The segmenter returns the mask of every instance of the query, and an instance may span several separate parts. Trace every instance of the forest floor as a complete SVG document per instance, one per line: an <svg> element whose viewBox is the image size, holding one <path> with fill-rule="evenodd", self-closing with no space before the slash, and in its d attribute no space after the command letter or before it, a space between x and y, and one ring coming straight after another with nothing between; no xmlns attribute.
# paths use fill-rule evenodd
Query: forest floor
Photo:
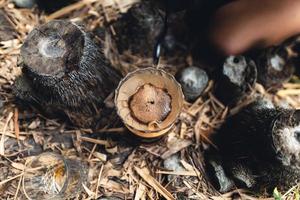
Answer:
<svg viewBox="0 0 300 200"><path fill-rule="evenodd" d="M163 197L167 199L229 199L235 198L248 199L263 198L244 190L238 189L226 194L221 194L213 187L208 178L205 169L203 157L203 151L208 145L212 145L208 137L221 125L228 114L236 112L244 103L230 110L219 102L214 96L212 91L214 83L210 80L209 85L203 95L193 103L185 102L183 111L175 125L167 136L154 143L137 143L128 141L126 130L124 126L114 127L110 126L102 127L98 130L83 129L73 126L65 120L59 119L50 119L30 107L17 106L12 91L12 86L15 79L21 72L17 64L21 45L28 34L36 26L54 19L70 19L75 22L82 22L88 30L93 32L99 27L106 25L111 21L116 19L139 0L105 0L83 0L50 14L46 14L36 9L18 9L8 0L0 0L0 10L4 10L10 20L14 25L17 35L16 39L0 42L0 163L0 199L25 199L22 184L23 171L27 160L32 156L45 152L57 152L65 157L79 160L88 166L88 180L82 192L76 199L99 199L106 197L113 197L123 199L159 199ZM275 94L269 94L261 85L257 84L253 92L268 96L278 105L283 103L295 108L300 108L300 83L287 83ZM124 75L135 69L152 66L152 58L141 58L126 52L121 55L110 55L111 63ZM160 62L163 69L173 74L189 62L189 56L180 59L163 57ZM295 187L283 195L282 199L293 199L297 197L299 187ZM107 43L106 48L107 55L115 51L108 41L102 41Z"/></svg>

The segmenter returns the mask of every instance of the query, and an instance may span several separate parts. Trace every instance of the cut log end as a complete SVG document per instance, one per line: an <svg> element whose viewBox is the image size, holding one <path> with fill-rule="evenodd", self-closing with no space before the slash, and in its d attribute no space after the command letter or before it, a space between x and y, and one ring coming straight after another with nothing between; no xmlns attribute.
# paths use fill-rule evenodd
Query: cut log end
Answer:
<svg viewBox="0 0 300 200"><path fill-rule="evenodd" d="M78 26L71 22L67 21L55 20L39 27L32 31L26 39L21 49L21 56L24 65L31 71L39 75L46 76L56 76L60 77L69 72L75 69L77 69L81 58L84 46L84 34Z"/></svg>

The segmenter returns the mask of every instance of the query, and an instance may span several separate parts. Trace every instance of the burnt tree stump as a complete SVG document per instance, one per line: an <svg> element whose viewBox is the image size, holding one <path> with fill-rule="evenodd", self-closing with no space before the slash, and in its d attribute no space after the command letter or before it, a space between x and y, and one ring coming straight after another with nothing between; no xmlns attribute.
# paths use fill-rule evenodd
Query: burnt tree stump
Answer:
<svg viewBox="0 0 300 200"><path fill-rule="evenodd" d="M20 65L22 68L22 75L16 79L15 90L16 96L20 99L39 106L42 110L53 114L62 113L66 114L73 123L80 126L89 127L100 117L104 107L104 101L114 90L117 86L121 77L111 66L104 56L102 50L102 46L97 46L90 36L85 32L83 28L69 21L55 20L36 28L29 34L21 48L20 59Z"/></svg>
<svg viewBox="0 0 300 200"><path fill-rule="evenodd" d="M246 187L258 191L266 189L271 193L276 186L281 190L287 190L299 183L300 177L300 110L287 109L280 109L276 108L269 102L259 100L246 107L237 114L230 117L228 119L215 136L213 141L219 149L217 150L213 149L208 153L207 157L215 170L221 191L226 193L233 185L228 181L223 181L232 179L235 183L241 187ZM220 167L220 164L224 170L222 174L217 172Z"/></svg>

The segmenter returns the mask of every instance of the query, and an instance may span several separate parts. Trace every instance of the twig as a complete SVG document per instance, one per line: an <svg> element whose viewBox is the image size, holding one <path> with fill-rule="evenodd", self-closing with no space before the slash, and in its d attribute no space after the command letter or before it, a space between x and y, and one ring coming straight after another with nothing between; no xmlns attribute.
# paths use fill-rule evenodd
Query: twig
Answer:
<svg viewBox="0 0 300 200"><path fill-rule="evenodd" d="M4 155L5 153L5 148L4 146L6 131L8 124L11 119L13 115L13 114L11 111L8 116L4 126L3 129L1 138L0 143L0 155Z"/></svg>
<svg viewBox="0 0 300 200"><path fill-rule="evenodd" d="M183 176L197 176L197 173L194 171L167 171L159 170L155 173L162 174L174 175Z"/></svg>
<svg viewBox="0 0 300 200"><path fill-rule="evenodd" d="M14 111L14 126L16 138L19 139L20 133L19 125L18 121L19 111L18 113L18 108L15 108Z"/></svg>
<svg viewBox="0 0 300 200"><path fill-rule="evenodd" d="M80 1L71 5L65 7L53 13L47 17L46 16L46 21L51 21L51 20L59 18L75 10L77 10L81 8L87 4L91 4L97 1L98 0L82 0L84 1Z"/></svg>
<svg viewBox="0 0 300 200"><path fill-rule="evenodd" d="M22 180L22 175L19 180L18 185L14 198L14 200L17 200L18 194L21 186Z"/></svg>
<svg viewBox="0 0 300 200"><path fill-rule="evenodd" d="M0 186L1 186L17 178L22 176L24 173L23 172L13 177L0 182Z"/></svg>
<svg viewBox="0 0 300 200"><path fill-rule="evenodd" d="M148 174L146 169L144 167L143 169L136 167L134 167L135 171L150 185L154 188L152 189L154 189L168 200L175 200L175 199L170 192L166 189L155 179L149 174Z"/></svg>
<svg viewBox="0 0 300 200"><path fill-rule="evenodd" d="M85 137L80 137L81 140L84 141L92 143L106 146L107 144L108 146L108 142L105 140L101 140Z"/></svg>
<svg viewBox="0 0 300 200"><path fill-rule="evenodd" d="M99 198L98 197L98 191L100 183L100 181L102 174L104 166L105 165L102 165L98 176L96 189L95 194L95 199Z"/></svg>

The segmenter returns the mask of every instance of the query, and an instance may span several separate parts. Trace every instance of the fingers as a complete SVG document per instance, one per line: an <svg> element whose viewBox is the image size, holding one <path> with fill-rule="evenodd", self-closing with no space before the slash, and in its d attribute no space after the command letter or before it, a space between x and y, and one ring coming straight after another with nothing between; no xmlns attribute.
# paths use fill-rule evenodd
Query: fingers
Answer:
<svg viewBox="0 0 300 200"><path fill-rule="evenodd" d="M213 19L210 30L210 37L214 45L225 55L239 54L255 47L264 47L281 42L286 39L300 32L300 0L240 0L238 1L234 1L220 8Z"/></svg>

